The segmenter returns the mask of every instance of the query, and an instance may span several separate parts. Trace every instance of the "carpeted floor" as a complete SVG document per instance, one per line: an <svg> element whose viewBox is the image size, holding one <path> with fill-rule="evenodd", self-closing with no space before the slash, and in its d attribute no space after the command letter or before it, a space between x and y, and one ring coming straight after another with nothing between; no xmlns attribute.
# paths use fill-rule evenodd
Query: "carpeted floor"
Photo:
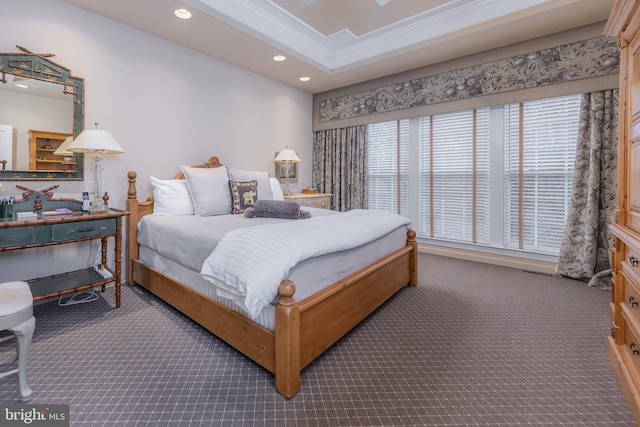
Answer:
<svg viewBox="0 0 640 427"><path fill-rule="evenodd" d="M420 254L418 287L404 289L302 372L301 392L292 400L283 400L275 390L272 375L139 287L123 287L121 309L113 309L113 289L108 289L97 302L64 307L52 302L34 307L37 324L29 360L28 374L35 404L70 404L72 426L155 426L159 425L210 426L567 426L633 426L629 411L606 354L605 339L609 332L607 308L610 295L576 281L476 263ZM0 404L19 404L17 375L0 380ZM13 342L0 344L0 369L14 366L15 348Z"/></svg>

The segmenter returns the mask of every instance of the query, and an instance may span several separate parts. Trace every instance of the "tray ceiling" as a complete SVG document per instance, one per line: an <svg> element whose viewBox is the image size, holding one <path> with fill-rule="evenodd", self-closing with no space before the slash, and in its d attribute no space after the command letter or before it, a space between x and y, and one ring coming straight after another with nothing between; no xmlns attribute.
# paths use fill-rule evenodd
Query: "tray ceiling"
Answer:
<svg viewBox="0 0 640 427"><path fill-rule="evenodd" d="M503 46L606 20L615 0L292 0L63 0L68 3L292 86L313 93L317 93ZM188 20L178 20L173 13L176 8L187 8L194 16ZM278 54L286 55L287 60L278 64L271 58ZM299 82L301 76L310 76L309 82Z"/></svg>

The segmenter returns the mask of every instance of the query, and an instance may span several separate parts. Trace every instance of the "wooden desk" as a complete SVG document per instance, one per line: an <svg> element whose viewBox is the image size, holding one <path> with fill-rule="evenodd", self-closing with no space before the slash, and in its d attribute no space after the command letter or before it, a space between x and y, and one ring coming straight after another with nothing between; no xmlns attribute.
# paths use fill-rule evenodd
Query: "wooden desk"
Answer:
<svg viewBox="0 0 640 427"><path fill-rule="evenodd" d="M128 215L128 212L112 208L106 213L93 215L77 210L70 216L51 218L43 218L41 214L34 220L17 221L11 218L0 223L0 253L8 251L25 250L31 248L72 243L96 239L101 239L101 261L103 266L107 266L107 246L109 237L113 237L115 241L114 256L114 271L109 270L113 276L105 279L91 267L47 277L27 280L31 289L34 300L42 300L48 298L76 292L101 286L104 290L104 286L114 281L116 301L116 308L120 307L122 238L122 217Z"/></svg>

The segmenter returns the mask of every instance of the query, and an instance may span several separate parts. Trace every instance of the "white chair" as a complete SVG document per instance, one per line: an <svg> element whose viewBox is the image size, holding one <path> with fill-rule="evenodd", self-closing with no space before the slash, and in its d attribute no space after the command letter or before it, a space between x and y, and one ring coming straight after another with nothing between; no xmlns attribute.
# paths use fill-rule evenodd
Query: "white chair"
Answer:
<svg viewBox="0 0 640 427"><path fill-rule="evenodd" d="M0 373L0 378L17 373L19 377L20 394L23 401L28 401L31 397L32 391L27 382L26 370L27 358L36 322L33 316L33 298L29 286L26 282L14 281L12 282L0 283L0 331L6 330L11 332L15 335L18 358L18 368L6 372ZM14 338L9 336L1 339L0 342Z"/></svg>

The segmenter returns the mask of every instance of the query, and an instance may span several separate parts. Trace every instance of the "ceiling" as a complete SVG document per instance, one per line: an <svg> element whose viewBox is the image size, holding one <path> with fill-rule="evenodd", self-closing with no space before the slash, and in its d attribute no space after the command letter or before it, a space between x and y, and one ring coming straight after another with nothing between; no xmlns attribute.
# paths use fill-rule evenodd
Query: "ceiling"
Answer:
<svg viewBox="0 0 640 427"><path fill-rule="evenodd" d="M108 0L62 0L68 3L270 78L314 94L425 66L482 51L606 20L615 0ZM180 7L192 11L192 18L187 20L177 19L173 12ZM286 56L286 61L276 62L272 58L279 54ZM311 78L306 82L299 81L302 75Z"/></svg>

